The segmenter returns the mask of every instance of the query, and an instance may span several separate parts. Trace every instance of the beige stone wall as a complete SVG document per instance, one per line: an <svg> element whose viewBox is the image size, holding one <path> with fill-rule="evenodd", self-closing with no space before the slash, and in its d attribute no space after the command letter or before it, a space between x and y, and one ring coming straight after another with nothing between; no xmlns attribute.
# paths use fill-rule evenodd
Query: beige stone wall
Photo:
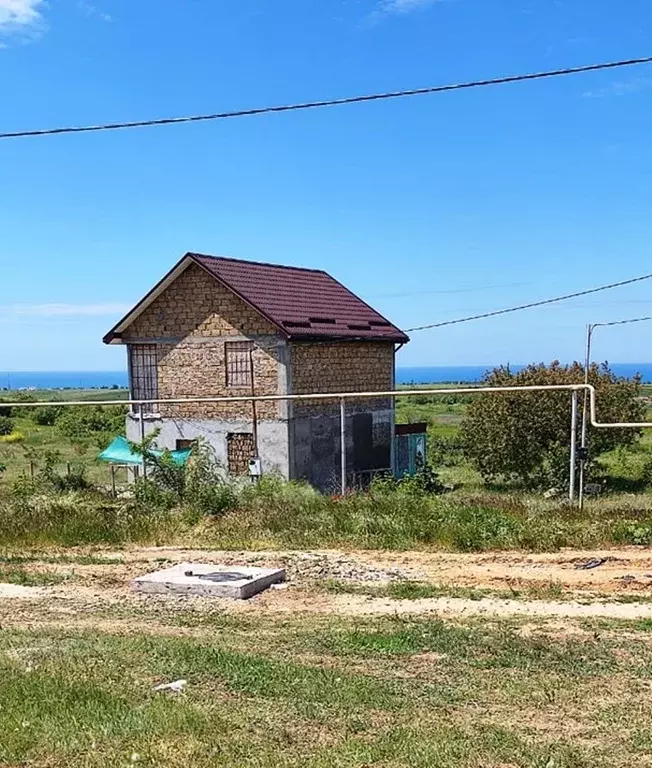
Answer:
<svg viewBox="0 0 652 768"><path fill-rule="evenodd" d="M131 325L122 336L126 343L135 341L157 343L159 397L163 398L229 396L250 395L250 387L226 387L225 341L251 339L254 343L254 377L256 394L279 394L279 338L276 328L240 299L225 288L198 266L193 264L184 271ZM252 410L250 402L227 404L183 404L160 407L161 416L208 419L251 418ZM260 403L257 416L262 419L278 418L280 410L278 403Z"/></svg>
<svg viewBox="0 0 652 768"><path fill-rule="evenodd" d="M392 343L380 342L351 342L321 343L291 343L291 384L293 393L383 391L392 390L394 381L394 348ZM295 415L317 411L330 401L314 401L310 403L296 403L294 408ZM388 400L375 399L355 401L358 406L368 406L387 407ZM331 404L328 410L335 406Z"/></svg>
<svg viewBox="0 0 652 768"><path fill-rule="evenodd" d="M149 338L213 337L218 335L261 334L276 334L277 329L257 312L219 283L196 264L192 264L129 326L122 339Z"/></svg>

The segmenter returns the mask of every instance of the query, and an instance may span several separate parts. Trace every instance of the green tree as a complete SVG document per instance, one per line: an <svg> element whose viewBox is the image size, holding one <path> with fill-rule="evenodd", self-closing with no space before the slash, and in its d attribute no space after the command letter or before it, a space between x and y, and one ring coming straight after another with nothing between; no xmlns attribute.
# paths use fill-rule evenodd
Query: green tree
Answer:
<svg viewBox="0 0 652 768"><path fill-rule="evenodd" d="M14 423L12 419L6 416L0 416L0 436L4 436L9 435L13 432L14 428Z"/></svg>
<svg viewBox="0 0 652 768"><path fill-rule="evenodd" d="M478 396L468 408L461 426L461 434L465 453L486 481L514 481L532 488L568 483L568 465L570 458L570 395L569 391L551 392L540 391L528 393L506 393ZM605 363L600 366L593 364L589 371L589 382L596 388L597 418L604 422L636 422L644 420L644 408L640 396L640 380L617 378ZM498 367L485 376L483 384L491 387L566 384L583 383L585 370L578 362L566 367L554 361L551 365L534 364L516 373L505 367ZM618 446L633 444L641 433L633 429L589 429L590 472L597 456ZM580 407L583 396L580 392Z"/></svg>

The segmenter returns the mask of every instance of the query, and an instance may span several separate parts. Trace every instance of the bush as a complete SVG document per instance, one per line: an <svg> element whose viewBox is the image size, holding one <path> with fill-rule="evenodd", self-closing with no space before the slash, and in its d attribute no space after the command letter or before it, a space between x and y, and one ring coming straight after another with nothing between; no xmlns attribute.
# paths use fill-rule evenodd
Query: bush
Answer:
<svg viewBox="0 0 652 768"><path fill-rule="evenodd" d="M115 436L124 431L124 420L126 412L125 406L117 407L88 406L82 407L69 408L59 414L56 418L56 427L62 435L70 439L80 440L93 437L100 433L107 433Z"/></svg>
<svg viewBox="0 0 652 768"><path fill-rule="evenodd" d="M18 431L15 431L8 435L0 436L0 443L7 444L13 444L17 443L22 442L25 438L24 434Z"/></svg>
<svg viewBox="0 0 652 768"><path fill-rule="evenodd" d="M33 409L31 415L32 421L36 424L42 426L52 426L55 424L61 413L61 409L55 406L43 406L38 408Z"/></svg>
<svg viewBox="0 0 652 768"><path fill-rule="evenodd" d="M432 437L428 435L428 454L430 462L437 467L450 467L459 465L464 458L464 444L462 439L459 435L447 436L436 436Z"/></svg>
<svg viewBox="0 0 652 768"><path fill-rule="evenodd" d="M14 421L10 417L6 416L0 416L0 436L4 436L12 434L14 430Z"/></svg>
<svg viewBox="0 0 652 768"><path fill-rule="evenodd" d="M6 401L0 400L0 417L12 417L13 413L12 412L13 409L10 406L2 404Z"/></svg>
<svg viewBox="0 0 652 768"><path fill-rule="evenodd" d="M195 522L202 516L221 516L235 507L237 503L237 495L232 485L228 482L215 459L213 451L209 444L202 440L198 440L186 465L176 465L169 450L158 456L151 451L158 432L149 435L142 444L132 444L132 449L144 457L148 471L147 479L141 478L137 481L136 490L137 499L142 503L155 504L165 509L181 506L185 509L187 520Z"/></svg>
<svg viewBox="0 0 652 768"><path fill-rule="evenodd" d="M477 397L469 407L461 426L461 433L465 453L486 481L516 481L530 488L566 485L568 481L570 414L570 395L568 391L494 394ZM596 387L598 416L604 422L638 422L643 420L643 407L639 399L640 381L617 378L606 365L600 367L593 365L589 372L589 382ZM485 386L521 386L583 383L584 368L577 363L565 367L556 362L548 366L542 364L529 366L515 375L508 367L500 367L489 373L484 380ZM589 443L591 454L590 473L598 456L621 445L630 445L639 438L640 430L589 429Z"/></svg>

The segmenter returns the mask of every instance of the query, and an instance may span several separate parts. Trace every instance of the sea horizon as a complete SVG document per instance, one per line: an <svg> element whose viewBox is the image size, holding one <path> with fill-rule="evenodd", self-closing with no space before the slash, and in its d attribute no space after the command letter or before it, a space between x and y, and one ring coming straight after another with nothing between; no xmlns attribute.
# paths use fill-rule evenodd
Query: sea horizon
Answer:
<svg viewBox="0 0 652 768"><path fill-rule="evenodd" d="M42 389L100 389L123 388L128 385L128 376L126 370L110 371L0 371L0 391ZM396 384L478 383L487 372L493 369L496 365L480 365L442 366L398 366L396 370ZM627 378L640 374L644 383L652 383L652 363L614 363L609 366L616 375ZM510 365L512 371L518 371L526 365Z"/></svg>

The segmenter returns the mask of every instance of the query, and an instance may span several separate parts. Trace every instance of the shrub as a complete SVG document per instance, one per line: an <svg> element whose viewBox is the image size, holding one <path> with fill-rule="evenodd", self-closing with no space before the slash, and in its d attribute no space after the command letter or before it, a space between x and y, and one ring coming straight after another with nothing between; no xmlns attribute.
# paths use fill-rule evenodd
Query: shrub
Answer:
<svg viewBox="0 0 652 768"><path fill-rule="evenodd" d="M447 436L436 436L432 437L428 435L428 453L430 462L435 466L451 467L460 464L464 457L464 444L462 439L459 435Z"/></svg>
<svg viewBox="0 0 652 768"><path fill-rule="evenodd" d="M69 408L59 414L56 420L56 427L62 435L71 439L80 440L95 436L99 433L108 433L114 436L121 433L124 429L124 419L126 411L124 407L115 407L90 406L84 407Z"/></svg>
<svg viewBox="0 0 652 768"><path fill-rule="evenodd" d="M224 474L215 459L213 450L207 442L200 440L194 445L188 462L184 465L179 465L174 461L170 452L166 451L161 455L157 455L151 450L159 432L153 432L141 443L132 444L132 449L144 457L148 470L148 477L138 479L136 486L136 497L142 503L154 504L165 509L181 506L185 509L187 519L195 523L201 516L221 516L235 507L237 503L237 495L231 484L225 480Z"/></svg>
<svg viewBox="0 0 652 768"><path fill-rule="evenodd" d="M13 444L17 443L22 442L25 438L24 434L18 431L15 431L8 435L0 436L0 443L9 444Z"/></svg>
<svg viewBox="0 0 652 768"><path fill-rule="evenodd" d="M38 408L33 409L31 415L32 421L36 424L42 426L53 426L56 422L60 415L61 409L55 406L43 406Z"/></svg>
<svg viewBox="0 0 652 768"><path fill-rule="evenodd" d="M10 417L6 416L0 416L0 436L4 436L9 435L14 431L14 421Z"/></svg>
<svg viewBox="0 0 652 768"><path fill-rule="evenodd" d="M465 453L486 481L504 480L516 481L533 488L567 483L569 457L570 395L568 391L526 393L515 392L479 396L469 406L460 429ZM588 380L596 387L598 415L602 421L634 422L643 420L643 407L639 399L640 381L617 378L607 366L592 365ZM485 386L514 386L583 383L584 371L581 365L562 366L555 362L550 365L530 365L515 375L508 367L497 368L484 377ZM633 444L640 435L640 431L623 429L590 430L589 442L592 462L601 454L618 446Z"/></svg>
<svg viewBox="0 0 652 768"><path fill-rule="evenodd" d="M61 455L56 451L46 451L42 457L42 463L39 467L33 480L25 475L18 478L13 487L13 493L20 498L25 498L38 493L60 493L69 491L86 490L92 488L92 484L87 480L85 467L80 464L68 464L66 473L61 473L56 469L61 462Z"/></svg>
<svg viewBox="0 0 652 768"><path fill-rule="evenodd" d="M13 413L12 412L12 407L3 404L6 401L0 400L0 417L12 417Z"/></svg>

